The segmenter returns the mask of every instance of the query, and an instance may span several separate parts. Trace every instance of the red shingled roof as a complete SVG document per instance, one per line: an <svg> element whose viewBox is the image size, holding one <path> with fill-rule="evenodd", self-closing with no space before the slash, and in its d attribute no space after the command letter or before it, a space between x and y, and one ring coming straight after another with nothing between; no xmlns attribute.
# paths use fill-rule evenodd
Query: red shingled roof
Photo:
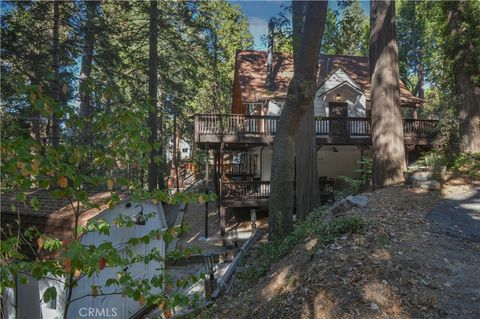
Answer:
<svg viewBox="0 0 480 319"><path fill-rule="evenodd" d="M256 102L260 99L271 98L286 98L288 86L290 81L293 76L293 57L289 54L278 54L274 55L273 63L275 90L269 91L266 86L267 72L267 51L261 51L247 50L245 51L240 51L237 56L235 78L240 89L233 94L240 94L240 98L242 103ZM319 85L324 84L321 79L325 79L329 74L340 68L348 74L355 83L359 85L368 100L370 97L370 86L369 63L368 57L352 56L343 56L321 55L319 63ZM400 82L400 88L401 104L405 106L410 105L418 105L424 101L416 97L410 92L402 82Z"/></svg>
<svg viewBox="0 0 480 319"><path fill-rule="evenodd" d="M43 190L33 190L27 193L27 198L26 203L29 203L31 198L36 197L39 203L39 210L35 211L29 205L19 202L16 198L17 193L13 192L1 194L1 227L4 228L10 224L15 229L17 229L16 219L20 217L22 230L34 226L41 232L58 239L63 240L72 238L75 222L74 211L69 201L64 198L54 198L51 192ZM89 193L89 201L98 204L98 208L85 209L80 203L80 209L84 212L80 215L79 224L84 225L92 218L93 218L110 207L105 203L110 197L110 192ZM45 251L41 251L39 255L43 257L55 258L55 255L49 254ZM15 211L10 210L13 204L15 207ZM25 251L29 255L31 255L29 251ZM123 199L124 195L119 196ZM77 202L72 203L76 206Z"/></svg>

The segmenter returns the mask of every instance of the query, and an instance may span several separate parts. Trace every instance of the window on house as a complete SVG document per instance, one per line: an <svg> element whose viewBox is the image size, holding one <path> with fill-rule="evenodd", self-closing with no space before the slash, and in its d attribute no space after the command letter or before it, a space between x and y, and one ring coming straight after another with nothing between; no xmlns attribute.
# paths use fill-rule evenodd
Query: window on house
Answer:
<svg viewBox="0 0 480 319"><path fill-rule="evenodd" d="M182 152L184 153L188 153L188 148L182 148Z"/></svg>

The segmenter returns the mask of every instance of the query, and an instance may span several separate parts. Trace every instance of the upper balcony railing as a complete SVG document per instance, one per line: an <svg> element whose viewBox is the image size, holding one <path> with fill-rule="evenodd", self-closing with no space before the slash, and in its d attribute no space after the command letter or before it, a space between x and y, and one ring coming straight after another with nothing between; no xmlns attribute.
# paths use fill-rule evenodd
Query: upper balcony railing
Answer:
<svg viewBox="0 0 480 319"><path fill-rule="evenodd" d="M271 136L276 134L279 116L265 116L233 114L195 114L195 135L197 139L202 135L233 135L257 137L267 136ZM324 117L315 119L315 129L317 137L369 137L371 134L371 123L370 118L354 117ZM421 138L434 138L437 133L437 127L438 121L434 120L402 119L404 137Z"/></svg>

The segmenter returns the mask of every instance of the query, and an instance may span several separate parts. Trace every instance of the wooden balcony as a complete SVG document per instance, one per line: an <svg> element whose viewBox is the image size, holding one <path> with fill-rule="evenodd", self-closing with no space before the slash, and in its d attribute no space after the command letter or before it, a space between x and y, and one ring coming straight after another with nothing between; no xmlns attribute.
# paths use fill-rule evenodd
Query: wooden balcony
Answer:
<svg viewBox="0 0 480 319"><path fill-rule="evenodd" d="M264 207L268 206L268 200L270 196L270 181L223 181L221 184L221 196L223 204L228 207L256 207L254 206Z"/></svg>
<svg viewBox="0 0 480 319"><path fill-rule="evenodd" d="M228 207L267 207L270 194L270 181L222 181L221 183L222 193L221 194L222 204ZM334 180L319 180L320 197L323 204L325 203L333 198L333 188Z"/></svg>
<svg viewBox="0 0 480 319"><path fill-rule="evenodd" d="M237 114L195 114L195 142L200 145L222 143L229 145L272 145L276 133L279 116L241 115ZM323 145L328 144L350 145L361 144L371 145L371 123L369 118L353 117L324 117L315 119L315 125L317 144ZM437 132L437 120L403 119L403 127L405 144L430 145L434 142Z"/></svg>

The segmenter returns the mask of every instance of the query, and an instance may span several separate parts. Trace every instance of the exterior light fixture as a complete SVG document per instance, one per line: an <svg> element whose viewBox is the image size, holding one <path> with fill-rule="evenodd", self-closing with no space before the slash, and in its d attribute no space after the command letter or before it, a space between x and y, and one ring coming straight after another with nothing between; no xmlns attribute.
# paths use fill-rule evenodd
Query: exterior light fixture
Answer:
<svg viewBox="0 0 480 319"><path fill-rule="evenodd" d="M335 98L336 101L338 102L342 101L342 96L339 94L337 94Z"/></svg>
<svg viewBox="0 0 480 319"><path fill-rule="evenodd" d="M141 211L136 215L132 217L132 220L134 224L139 225L145 225L146 223L146 219L143 213L143 209L144 209L142 205L140 204L139 204L135 206L135 208L140 207L141 209Z"/></svg>

